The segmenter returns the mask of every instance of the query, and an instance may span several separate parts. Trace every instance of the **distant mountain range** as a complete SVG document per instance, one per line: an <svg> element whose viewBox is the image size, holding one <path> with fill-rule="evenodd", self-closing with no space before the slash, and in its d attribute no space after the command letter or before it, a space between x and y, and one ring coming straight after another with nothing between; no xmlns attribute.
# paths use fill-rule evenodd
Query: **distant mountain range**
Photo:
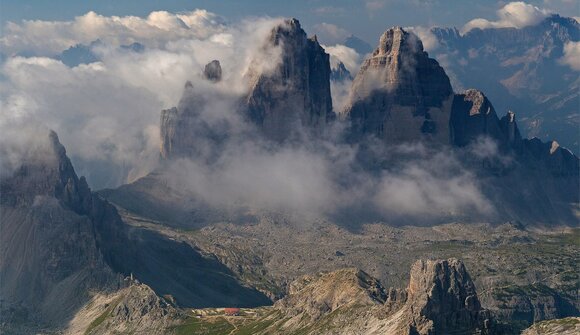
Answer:
<svg viewBox="0 0 580 335"><path fill-rule="evenodd" d="M441 62L448 73L456 89L476 88L484 92L493 103L495 108L502 113L512 110L518 114L522 132L529 137L537 137L543 140L554 139L577 154L580 152L579 136L580 122L580 77L578 72L562 62L565 44L580 42L580 24L575 19L552 15L535 25L521 28L498 28L474 29L462 35L456 28L432 28L431 33L436 37L437 43L432 55Z"/></svg>

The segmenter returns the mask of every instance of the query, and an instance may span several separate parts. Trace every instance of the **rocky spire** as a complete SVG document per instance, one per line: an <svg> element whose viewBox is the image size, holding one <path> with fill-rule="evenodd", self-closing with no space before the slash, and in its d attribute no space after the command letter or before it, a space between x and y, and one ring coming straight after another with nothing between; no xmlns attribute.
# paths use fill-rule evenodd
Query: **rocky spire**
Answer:
<svg viewBox="0 0 580 335"><path fill-rule="evenodd" d="M462 147L467 145L477 138L483 136L487 136L499 142L504 141L504 134L500 126L500 122L493 106L484 94L480 91L473 89L469 89L463 93L456 95L453 104L450 120L450 126L451 142L456 146Z"/></svg>
<svg viewBox="0 0 580 335"><path fill-rule="evenodd" d="M206 64L204 70L203 75L204 73L204 78L213 82L217 82L221 81L222 73L222 69L219 61L217 60L212 60L210 63Z"/></svg>
<svg viewBox="0 0 580 335"><path fill-rule="evenodd" d="M476 329L489 328L489 321L485 321L486 316L482 309L473 283L463 263L455 258L450 260L426 261L420 260L414 263L411 269L410 280L407 290L408 299L406 305L410 311L410 315L412 319L411 326L415 333L422 334L473 333Z"/></svg>
<svg viewBox="0 0 580 335"><path fill-rule="evenodd" d="M244 105L249 119L260 127L267 138L277 141L283 141L295 136L303 131L318 134L322 133L325 127L334 117L329 81L330 73L329 55L323 49L315 38L308 38L297 19L291 19L285 21L273 29L263 49L279 48L280 54L279 62L272 71L263 71L259 62L249 70L250 76L251 88Z"/></svg>
<svg viewBox="0 0 580 335"><path fill-rule="evenodd" d="M90 210L91 202L91 192L84 177L79 178L75 172L70 160L67 156L65 148L60 142L57 134L53 131L48 131L45 143L40 143L38 150L23 158L22 163L10 178L3 178L1 187L2 191L1 203L19 206L30 206L37 196L44 196L53 197L61 201L66 205L80 214L85 214Z"/></svg>
<svg viewBox="0 0 580 335"><path fill-rule="evenodd" d="M449 111L453 93L449 79L443 70L435 60L428 57L419 38L399 27L394 27L382 34L378 46L369 58L364 61L354 81L347 106L342 113L342 118L349 120L352 124L352 134L355 138L364 135L374 135L388 142L410 141L428 139L443 143L448 143L448 129Z"/></svg>

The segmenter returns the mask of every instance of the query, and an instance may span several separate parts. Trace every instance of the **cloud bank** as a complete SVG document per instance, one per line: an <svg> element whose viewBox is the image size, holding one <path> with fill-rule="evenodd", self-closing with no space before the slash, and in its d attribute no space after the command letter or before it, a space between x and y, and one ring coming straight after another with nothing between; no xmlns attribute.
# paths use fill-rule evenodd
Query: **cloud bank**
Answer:
<svg viewBox="0 0 580 335"><path fill-rule="evenodd" d="M241 95L248 88L244 77L252 59L256 59L266 35L280 19L261 18L229 24L214 14L201 9L185 14L173 14L165 12L153 12L147 18L127 17L104 17L91 12L67 22L25 21L20 25L9 23L1 40L2 50L17 54L31 53L44 56L26 57L18 56L8 57L0 66L1 81L0 86L0 130L3 134L15 124L39 122L58 133L79 173L85 175L94 188L112 187L139 177L153 169L157 163L159 152L159 116L161 110L173 106L179 100L184 83L189 80L198 81L204 65L214 59L220 59L232 94ZM54 56L73 45L81 43L89 44L96 40L101 41L91 49L100 61L69 68ZM135 42L145 45L144 51L138 52L120 46Z"/></svg>
<svg viewBox="0 0 580 335"><path fill-rule="evenodd" d="M131 44L137 42L144 44L149 47L162 47L168 40L189 39L206 39L213 35L226 31L226 20L206 10L195 10L181 14L175 14L163 11L152 12L145 18L133 16L103 16L93 12L77 17L72 21L55 21L25 20L20 24L9 22L3 30L3 36L0 40L0 49L9 55L15 54L23 51L31 52L37 55L48 56L55 55L71 46L78 44L88 44L98 39L108 44L115 45Z"/></svg>

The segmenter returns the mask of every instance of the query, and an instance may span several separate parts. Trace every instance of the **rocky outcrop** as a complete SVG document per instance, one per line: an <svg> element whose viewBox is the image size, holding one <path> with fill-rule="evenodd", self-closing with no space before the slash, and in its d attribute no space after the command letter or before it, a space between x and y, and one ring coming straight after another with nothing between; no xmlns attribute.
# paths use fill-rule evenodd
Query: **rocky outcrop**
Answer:
<svg viewBox="0 0 580 335"><path fill-rule="evenodd" d="M474 285L462 262L456 259L431 261L418 261L411 267L411 276L408 287L404 290L394 289L385 290L377 280L362 271L354 269L344 269L316 276L306 276L291 284L288 296L275 303L274 307L280 314L279 319L270 322L271 326L263 330L262 334L273 334L298 332L306 334L336 334L339 329L341 334L386 334L397 335L436 334L491 334L494 328L488 312L481 307Z"/></svg>
<svg viewBox="0 0 580 335"><path fill-rule="evenodd" d="M450 119L450 131L451 141L453 145L460 147L466 146L480 137L485 136L493 139L498 142L504 142L504 131L501 126L495 110L490 102L484 94L478 90L470 89L461 94L457 94L454 99ZM515 125L515 119L510 121ZM506 128L510 125L508 121Z"/></svg>
<svg viewBox="0 0 580 335"><path fill-rule="evenodd" d="M86 213L90 210L91 202L91 193L84 177L78 178L69 159L66 155L65 149L59 141L57 134L51 131L47 136L45 143L41 143L42 150L24 158L22 163L10 178L1 179L2 196L0 200L2 204L13 206L30 206L38 196L54 197L79 213Z"/></svg>
<svg viewBox="0 0 580 335"><path fill-rule="evenodd" d="M412 266L410 280L407 290L408 300L403 308L406 314L403 319L409 318L410 334L467 334L491 327L491 320L487 319L476 293L475 286L462 262L456 259L435 261L418 261Z"/></svg>
<svg viewBox="0 0 580 335"><path fill-rule="evenodd" d="M551 15L536 24L518 28L508 28L502 27L471 30L462 34L455 28L432 28L431 33L437 40L438 48L432 52L434 58L449 57L445 67L455 89L476 87L484 92L493 103L498 113L502 114L511 109L517 112L520 122L520 131L530 137L539 137L543 142L555 138L575 154L579 152L578 122L576 117L580 100L579 80L577 75L573 75L569 66L561 61L564 51L564 46L580 40L580 24L576 19Z"/></svg>
<svg viewBox="0 0 580 335"><path fill-rule="evenodd" d="M204 72L203 71L204 77L204 78L211 81L216 82L220 81L222 77L222 70L220 62L218 60L214 60L209 63L205 65Z"/></svg>
<svg viewBox="0 0 580 335"><path fill-rule="evenodd" d="M372 306L385 303L388 297L378 280L360 270L354 269L345 269L315 276L306 276L299 279L290 285L288 296L276 302L275 307L282 310L284 314L294 318L302 319L308 318L312 323L325 315L346 306Z"/></svg>
<svg viewBox="0 0 580 335"><path fill-rule="evenodd" d="M156 295L154 291L146 285L133 283L130 286L108 295L98 294L76 314L64 334L96 334L129 333L166 334L186 316L166 300Z"/></svg>
<svg viewBox="0 0 580 335"><path fill-rule="evenodd" d="M307 37L298 20L292 19L285 21L273 29L265 45L264 50L277 49L280 54L278 62L273 69L263 70L264 66L261 62L255 61L249 70L250 91L244 103L244 110L249 120L257 125L268 139L280 142L293 138L299 137L304 133L318 136L324 132L326 127L334 118L329 80L330 74L329 56L320 45L315 36L311 39Z"/></svg>
<svg viewBox="0 0 580 335"><path fill-rule="evenodd" d="M528 164L543 167L553 176L568 177L576 177L577 179L580 169L580 159L567 149L562 147L555 141L543 142L537 138L528 139L523 141L523 153L524 158Z"/></svg>

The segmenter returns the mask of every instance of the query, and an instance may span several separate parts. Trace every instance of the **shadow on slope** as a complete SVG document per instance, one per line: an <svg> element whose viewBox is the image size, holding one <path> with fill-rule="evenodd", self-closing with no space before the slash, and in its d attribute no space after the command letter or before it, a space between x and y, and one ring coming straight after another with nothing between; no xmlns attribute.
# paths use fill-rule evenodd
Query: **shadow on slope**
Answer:
<svg viewBox="0 0 580 335"><path fill-rule="evenodd" d="M179 305L183 307L222 307L226 306L245 307L252 307L270 305L271 301L266 296L255 289L243 286L237 281L233 273L213 256L205 256L185 242L176 241L150 230L140 228L128 227L128 243L122 250L118 250L112 260L114 269L127 275L132 273L137 279L147 284L159 295L170 295L174 297Z"/></svg>

